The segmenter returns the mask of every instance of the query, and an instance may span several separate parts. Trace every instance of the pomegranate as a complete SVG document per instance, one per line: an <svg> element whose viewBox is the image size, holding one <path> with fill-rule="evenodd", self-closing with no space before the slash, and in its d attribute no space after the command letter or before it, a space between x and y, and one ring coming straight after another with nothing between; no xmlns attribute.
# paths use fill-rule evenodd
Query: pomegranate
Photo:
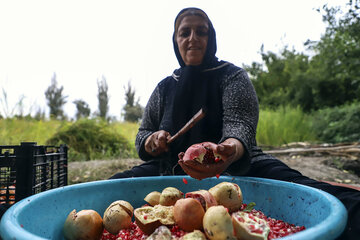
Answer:
<svg viewBox="0 0 360 240"><path fill-rule="evenodd" d="M197 190L199 191L189 192L185 194L185 198L193 198L199 201L204 209L206 211L209 207L218 205L215 199L209 191L205 190Z"/></svg>
<svg viewBox="0 0 360 240"><path fill-rule="evenodd" d="M172 187L168 187L164 189L163 190L160 196L159 203L160 205L167 206L171 206L175 204L177 200L182 199L184 195L181 191L176 188Z"/></svg>
<svg viewBox="0 0 360 240"><path fill-rule="evenodd" d="M103 217L103 223L106 230L112 234L116 234L122 229L129 228L132 222L133 208L131 204L127 202L122 200L118 200L110 204L110 205L105 211Z"/></svg>
<svg viewBox="0 0 360 240"><path fill-rule="evenodd" d="M160 226L145 240L171 240L172 238L171 231L165 226Z"/></svg>
<svg viewBox="0 0 360 240"><path fill-rule="evenodd" d="M0 188L4 190L0 190L0 204L6 204L7 197L6 197L8 194L8 203L11 205L15 203L15 191L16 187L13 185L7 187L5 186Z"/></svg>
<svg viewBox="0 0 360 240"><path fill-rule="evenodd" d="M184 154L179 153L179 157L183 159L184 161L195 160L199 162L199 163L208 164L212 164L217 162L221 160L221 156L217 154L215 154L209 146L211 145L216 146L216 144L209 142L204 142L202 143L194 144L187 149Z"/></svg>
<svg viewBox="0 0 360 240"><path fill-rule="evenodd" d="M159 204L160 200L161 193L156 191L152 191L154 192L150 192L144 199L149 205L154 206Z"/></svg>
<svg viewBox="0 0 360 240"><path fill-rule="evenodd" d="M179 227L185 231L190 232L194 230L197 230L202 229L202 222L205 211L200 202L192 198L184 198L186 199L182 199L178 200L174 206L174 216L175 222Z"/></svg>
<svg viewBox="0 0 360 240"><path fill-rule="evenodd" d="M206 240L206 237L203 232L199 231L200 230L196 230L190 233L185 234L182 238L179 239L181 240Z"/></svg>
<svg viewBox="0 0 360 240"><path fill-rule="evenodd" d="M96 211L92 210L82 210L77 213L75 209L70 212L64 224L63 229L63 233L66 240L76 240L80 239L95 240L99 240L103 232L103 222L101 217Z"/></svg>
<svg viewBox="0 0 360 240"><path fill-rule="evenodd" d="M232 219L226 208L224 206L218 205L219 206L214 206L209 208L205 213L204 217L203 218L203 225L204 231L207 237L211 240L236 240L236 238L233 233L234 233L233 225L232 223Z"/></svg>
<svg viewBox="0 0 360 240"><path fill-rule="evenodd" d="M236 237L239 239L250 240L267 240L269 232L270 232L270 227L268 223L264 220L256 216L249 212L239 211L232 214L232 220Z"/></svg>
<svg viewBox="0 0 360 240"><path fill-rule="evenodd" d="M223 205L225 207L231 212L238 211L241 207L243 199L242 193L240 188L237 184L229 182L222 182L211 188L209 191L214 197L219 205Z"/></svg>
<svg viewBox="0 0 360 240"><path fill-rule="evenodd" d="M155 230L157 228L161 226L162 225L171 226L175 224L174 216L173 214L173 210L174 206L167 206L157 205L153 207L149 206L145 206L140 208L135 209L134 213L135 219L135 221L137 225L144 233L148 235L152 234Z"/></svg>

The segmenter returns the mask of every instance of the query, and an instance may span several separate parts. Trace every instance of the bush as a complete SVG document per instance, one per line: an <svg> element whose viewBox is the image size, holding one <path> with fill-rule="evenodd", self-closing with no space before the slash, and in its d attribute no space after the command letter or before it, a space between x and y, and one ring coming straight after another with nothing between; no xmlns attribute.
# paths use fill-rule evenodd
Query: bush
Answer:
<svg viewBox="0 0 360 240"><path fill-rule="evenodd" d="M133 148L126 138L113 129L109 124L102 120L96 119L82 119L68 126L62 128L49 139L47 143L53 145L66 144L69 148L69 160L72 161L101 159L120 158L127 158L131 156L133 151Z"/></svg>
<svg viewBox="0 0 360 240"><path fill-rule="evenodd" d="M314 120L314 128L319 139L325 142L333 143L348 142L360 142L360 102L354 102L354 103L336 107L323 109L318 111Z"/></svg>

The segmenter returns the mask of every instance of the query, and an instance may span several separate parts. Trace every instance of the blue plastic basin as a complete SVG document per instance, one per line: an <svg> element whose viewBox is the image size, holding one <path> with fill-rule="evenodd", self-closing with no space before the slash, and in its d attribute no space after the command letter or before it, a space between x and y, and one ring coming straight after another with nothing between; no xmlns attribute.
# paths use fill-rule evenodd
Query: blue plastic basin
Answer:
<svg viewBox="0 0 360 240"><path fill-rule="evenodd" d="M41 239L63 239L62 228L67 215L73 210L92 209L102 215L107 207L115 200L125 200L130 202L134 208L139 207L145 203L143 199L150 191L160 191L166 187L172 186L186 192L202 189L207 189L223 181L229 181L237 183L241 187L245 203L256 202L256 209L261 210L268 216L298 225L304 225L307 229L303 231L281 239L303 240L318 239L334 239L341 234L345 227L347 218L346 209L340 201L328 193L312 188L292 183L258 178L240 177L235 178L229 177L211 178L200 181L184 176L169 176L165 177L150 177L99 181L72 185L51 190L31 196L15 204L3 216L0 226L1 237L5 240L16 239L32 240ZM183 183L183 177L187 178L188 184Z"/></svg>

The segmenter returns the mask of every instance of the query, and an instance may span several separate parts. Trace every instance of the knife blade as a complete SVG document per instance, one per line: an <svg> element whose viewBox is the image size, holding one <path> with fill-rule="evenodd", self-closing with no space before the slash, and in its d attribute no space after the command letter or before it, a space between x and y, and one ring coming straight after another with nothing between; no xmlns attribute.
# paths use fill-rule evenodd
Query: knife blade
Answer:
<svg viewBox="0 0 360 240"><path fill-rule="evenodd" d="M201 108L180 130L167 141L168 145L169 144L188 131L199 121L205 116L205 112L203 108Z"/></svg>

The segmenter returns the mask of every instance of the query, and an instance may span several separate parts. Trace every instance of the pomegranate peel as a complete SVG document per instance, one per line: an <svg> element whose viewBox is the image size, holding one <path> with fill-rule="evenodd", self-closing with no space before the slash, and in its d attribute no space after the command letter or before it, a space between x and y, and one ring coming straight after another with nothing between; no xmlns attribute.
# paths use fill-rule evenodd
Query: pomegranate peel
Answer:
<svg viewBox="0 0 360 240"><path fill-rule="evenodd" d="M161 193L157 191L153 191L148 194L147 195L144 199L146 202L152 206L158 205L160 201L160 199Z"/></svg>
<svg viewBox="0 0 360 240"><path fill-rule="evenodd" d="M268 223L264 220L255 216L254 216L250 213L242 211L239 211L232 214L232 220L235 234L238 239L251 240L266 240L268 239L268 235L270 231L270 227Z"/></svg>
<svg viewBox="0 0 360 240"><path fill-rule="evenodd" d="M217 205L217 201L216 200L209 191L205 190L199 190L197 191L189 192L185 194L185 198L193 198L200 202L205 211L209 208Z"/></svg>
<svg viewBox="0 0 360 240"><path fill-rule="evenodd" d="M206 237L204 233L198 230L194 230L194 231L186 234L180 239L182 240L206 240Z"/></svg>
<svg viewBox="0 0 360 240"><path fill-rule="evenodd" d="M152 234L155 230L156 229L162 225L169 226L174 225L175 223L173 212L173 206L167 206L157 205L153 207L149 206L145 206L140 208L135 209L134 213L135 221L138 226L144 233L148 235Z"/></svg>

